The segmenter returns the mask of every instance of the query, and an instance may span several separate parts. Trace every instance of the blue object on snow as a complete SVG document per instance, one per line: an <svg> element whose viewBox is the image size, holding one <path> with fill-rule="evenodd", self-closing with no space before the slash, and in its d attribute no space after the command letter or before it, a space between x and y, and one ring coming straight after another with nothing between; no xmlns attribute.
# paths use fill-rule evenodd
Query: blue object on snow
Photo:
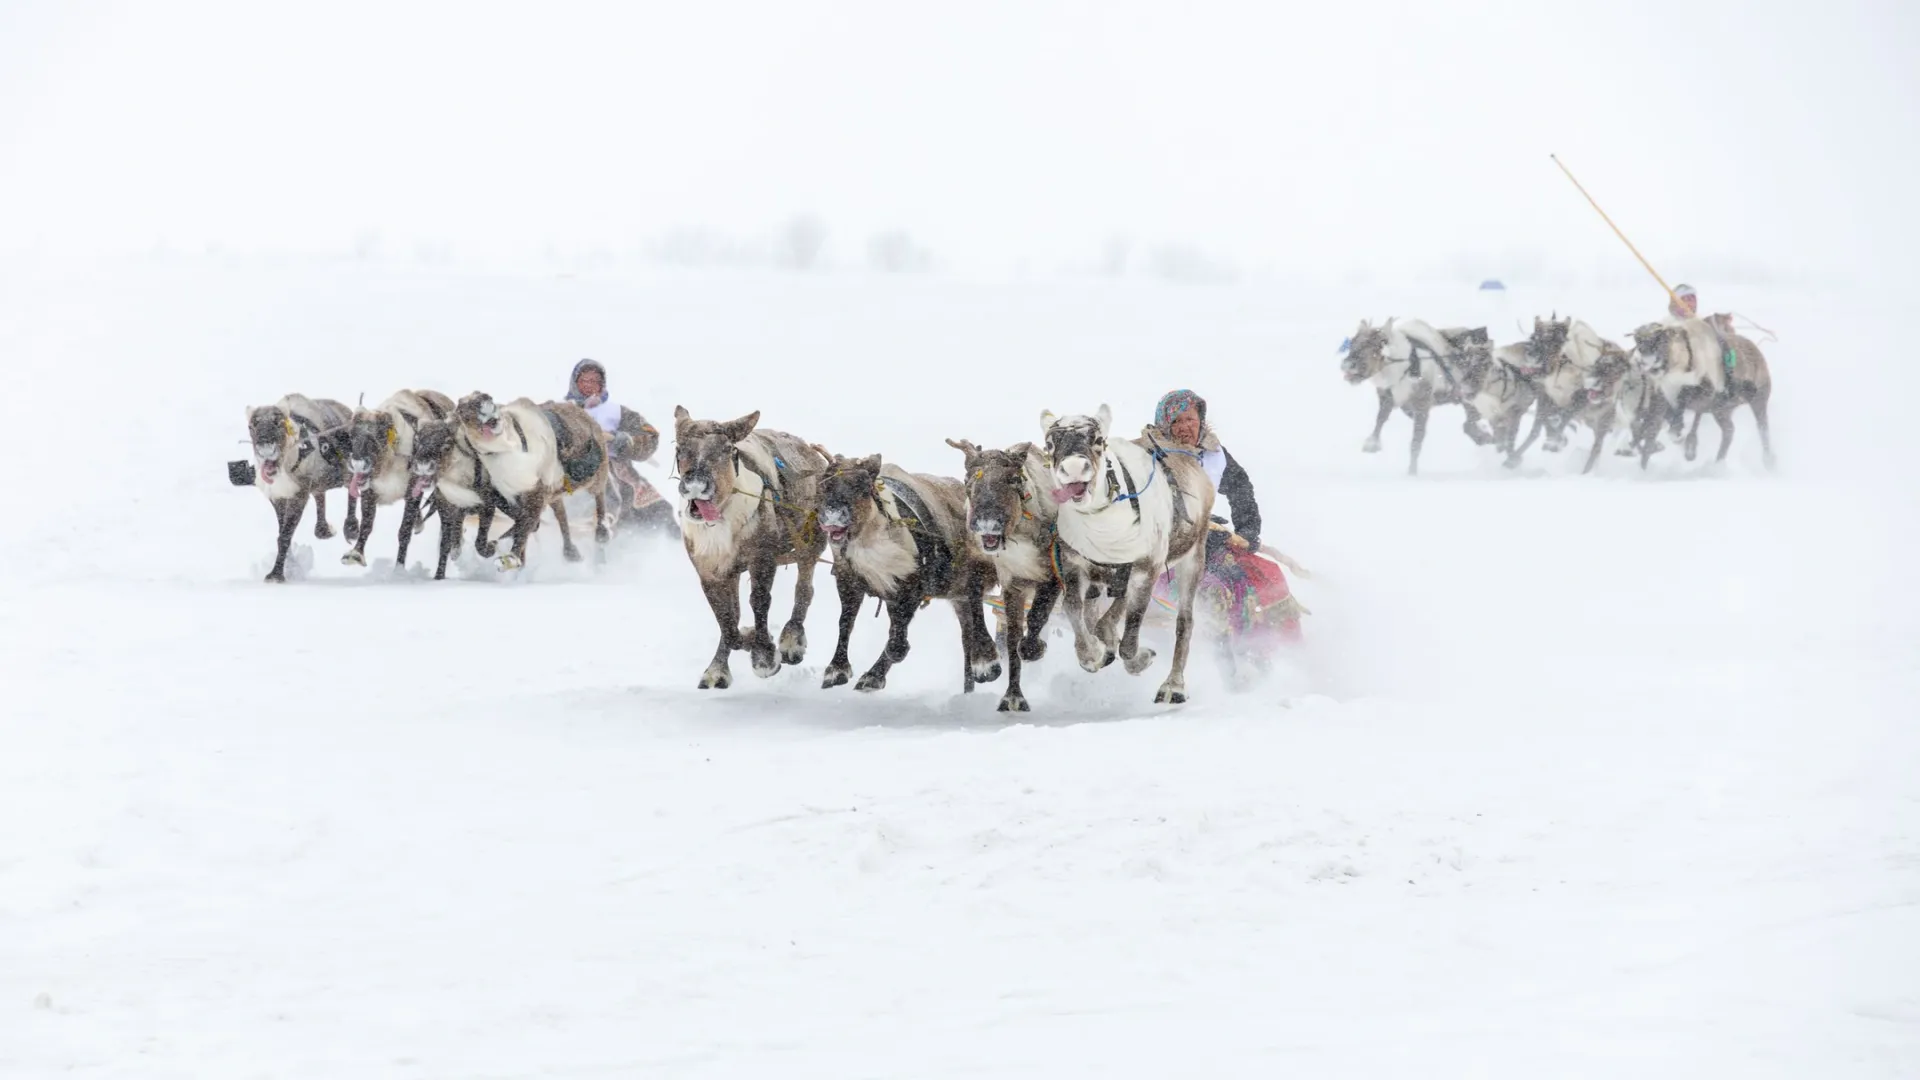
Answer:
<svg viewBox="0 0 1920 1080"><path fill-rule="evenodd" d="M1503 283L1497 279L1486 279L1479 286L1479 291L1504 291L1505 287Z"/></svg>
<svg viewBox="0 0 1920 1080"><path fill-rule="evenodd" d="M1340 354L1344 354L1349 351L1351 343L1351 338L1348 337L1343 339L1338 351Z"/></svg>

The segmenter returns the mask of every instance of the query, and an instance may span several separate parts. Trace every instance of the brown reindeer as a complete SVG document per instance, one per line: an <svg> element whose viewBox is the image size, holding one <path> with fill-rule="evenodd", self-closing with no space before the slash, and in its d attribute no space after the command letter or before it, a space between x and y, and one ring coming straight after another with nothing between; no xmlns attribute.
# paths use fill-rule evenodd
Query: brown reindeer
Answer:
<svg viewBox="0 0 1920 1080"><path fill-rule="evenodd" d="M462 543L466 517L478 514L478 528L474 550L483 558L491 558L497 549L489 534L496 511L512 518L512 505L495 490L487 480L478 455L466 441L454 420L431 420L422 424L414 436L409 501L430 495L440 526L440 540L435 580L444 580L449 559Z"/></svg>
<svg viewBox="0 0 1920 1080"><path fill-rule="evenodd" d="M854 686L862 692L883 689L890 668L909 654L908 628L917 610L936 599L949 600L961 623L963 693L971 693L976 682L991 682L1000 676L997 651L984 619L984 591L995 567L969 540L964 487L955 479L907 472L875 455L856 460L834 454L817 483L818 525L833 553L833 573L841 602L837 647L823 679L823 689L845 684L852 675L848 649L854 621L866 596L880 597L889 614L889 638L881 654Z"/></svg>
<svg viewBox="0 0 1920 1080"><path fill-rule="evenodd" d="M992 564L1000 585L1007 642L1008 684L998 711L1031 711L1020 684L1023 661L1037 661L1045 655L1044 629L1060 592L1060 578L1055 569L1057 507L1052 499L1038 495L1053 488L1043 456L1031 441L1003 449L982 450L969 441L948 439L947 443L964 454L967 524L973 543Z"/></svg>
<svg viewBox="0 0 1920 1080"><path fill-rule="evenodd" d="M804 658L806 643L804 623L814 592L813 574L827 542L817 523L813 478L825 468L826 460L806 443L787 433L757 429L759 410L731 421L695 420L684 407L675 406L675 422L680 526L684 545L721 632L716 654L698 682L701 690L731 686L730 653L743 648L750 652L755 674L767 679L784 664L799 664ZM778 566L792 564L797 572L792 611L780 637L777 653L768 627L773 581ZM739 591L741 573L749 576L752 629L740 626Z"/></svg>
<svg viewBox="0 0 1920 1080"><path fill-rule="evenodd" d="M1725 461L1733 436L1732 414L1743 403L1753 411L1763 447L1764 463L1769 470L1776 466L1771 446L1768 413L1771 391L1770 368L1757 344L1733 331L1731 316L1723 313L1672 324L1654 323L1635 329L1636 359L1661 396L1657 404L1673 432L1678 435L1686 412L1694 413L1694 421L1684 438L1685 459L1692 462L1697 456L1699 427L1706 414L1712 414L1723 437L1715 462ZM1719 330L1735 356L1729 369L1708 324Z"/></svg>
<svg viewBox="0 0 1920 1080"><path fill-rule="evenodd" d="M314 399L291 393L271 405L247 407L245 411L248 434L254 457L254 483L273 507L278 525L276 560L265 581L285 582L285 564L292 539L310 495L316 508L315 537L325 540L334 534L325 517L325 492L346 485L346 429L352 414L346 405L330 399ZM345 525L349 541L359 531L354 506L349 499Z"/></svg>
<svg viewBox="0 0 1920 1080"><path fill-rule="evenodd" d="M447 418L455 405L448 396L431 390L400 390L374 408L356 408L352 417L348 442L348 499L359 501L362 526L353 548L342 555L342 564L365 566L365 550L378 506L403 501L396 565L404 570L410 538L423 527L422 501L410 494L410 467L416 433L422 422Z"/></svg>
<svg viewBox="0 0 1920 1080"><path fill-rule="evenodd" d="M540 523L542 509L551 511L560 530L564 557L572 563L583 559L570 531L564 497L582 488L595 496L597 544L605 545L610 538L605 504L609 458L606 434L583 408L570 402L547 401L538 405L523 397L502 405L486 393L476 392L463 397L454 409L461 435L477 455L490 487L511 505L513 552L500 558L503 570L524 566L529 539Z"/></svg>

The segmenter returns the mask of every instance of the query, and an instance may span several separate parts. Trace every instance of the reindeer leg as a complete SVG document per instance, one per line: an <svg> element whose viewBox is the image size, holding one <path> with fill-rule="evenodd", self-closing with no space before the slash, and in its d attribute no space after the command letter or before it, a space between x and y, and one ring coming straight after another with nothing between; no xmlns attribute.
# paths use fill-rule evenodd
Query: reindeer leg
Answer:
<svg viewBox="0 0 1920 1080"><path fill-rule="evenodd" d="M478 510L478 524L475 542L475 551L481 558L492 558L497 550L497 546L490 536L493 519L497 510L510 511L511 507L491 488L478 488L483 500ZM508 513L509 520L516 520Z"/></svg>
<svg viewBox="0 0 1920 1080"><path fill-rule="evenodd" d="M1394 410L1394 403L1391 391L1384 389L1378 389L1378 408L1374 429L1362 447L1363 452L1370 453L1378 452L1381 447L1381 431Z"/></svg>
<svg viewBox="0 0 1920 1080"><path fill-rule="evenodd" d="M461 510L435 494L435 507L440 526L440 539L435 580L445 580L447 564L454 552L459 546L463 537L464 515Z"/></svg>
<svg viewBox="0 0 1920 1080"><path fill-rule="evenodd" d="M1545 397L1536 400L1534 411L1534 422L1524 442L1516 449L1512 449L1504 464L1509 468L1516 468L1522 463L1523 455L1541 433L1543 427L1548 406ZM1515 429L1517 433L1518 424L1516 420Z"/></svg>
<svg viewBox="0 0 1920 1080"><path fill-rule="evenodd" d="M1077 658L1084 671L1097 672L1112 662L1115 656L1093 633L1087 614L1087 577L1075 560L1070 559L1066 568L1062 595L1065 601L1065 612L1074 635Z"/></svg>
<svg viewBox="0 0 1920 1080"><path fill-rule="evenodd" d="M419 514L419 502L409 497L403 499L402 518L398 538L398 547L396 561L396 573L403 572L406 567L407 555L411 538L423 523L423 518Z"/></svg>
<svg viewBox="0 0 1920 1080"><path fill-rule="evenodd" d="M762 678L768 678L777 673L781 665L769 627L769 615L774 577L778 567L771 556L755 556L749 564L749 597L753 619L749 648L755 674Z"/></svg>
<svg viewBox="0 0 1920 1080"><path fill-rule="evenodd" d="M1696 459L1698 446L1698 434L1699 428L1706 414L1704 409L1695 409L1693 424L1686 434L1684 444L1684 452L1685 460L1691 462Z"/></svg>
<svg viewBox="0 0 1920 1080"><path fill-rule="evenodd" d="M1175 626L1175 643L1170 673L1156 693L1156 704L1181 704L1187 700L1184 679L1190 648L1194 620L1193 611L1196 596L1205 568L1204 546L1176 564L1176 585L1179 595Z"/></svg>
<svg viewBox="0 0 1920 1080"><path fill-rule="evenodd" d="M361 527L357 514L358 504L351 496L346 496L347 507L345 520L343 524L343 535L345 540L350 543L358 543Z"/></svg>
<svg viewBox="0 0 1920 1080"><path fill-rule="evenodd" d="M277 519L278 528L276 546L276 562L264 580L273 583L285 583L285 564L293 535L304 512L306 500L303 496L288 500L279 500L272 503Z"/></svg>
<svg viewBox="0 0 1920 1080"><path fill-rule="evenodd" d="M550 499L548 504L555 518L563 543L563 554L568 562L580 562L584 558L572 538L564 504L564 494L556 492Z"/></svg>
<svg viewBox="0 0 1920 1080"><path fill-rule="evenodd" d="M1143 563L1134 564L1122 597L1114 606L1118 608L1124 605L1124 628L1119 644L1118 651L1129 674L1138 675L1150 666L1156 655L1153 649L1139 645L1139 634L1158 574L1153 574L1150 565ZM1204 538L1195 543L1204 544Z"/></svg>
<svg viewBox="0 0 1920 1080"><path fill-rule="evenodd" d="M1605 439L1610 429L1611 421L1610 417L1600 421L1595 429L1593 443L1588 458L1582 471L1583 475L1591 473L1601 453Z"/></svg>
<svg viewBox="0 0 1920 1080"><path fill-rule="evenodd" d="M789 619L784 626L779 641L780 658L782 664L797 665L803 662L807 647L805 623L815 592L815 571L818 557L808 557L803 548L796 558L797 577Z"/></svg>
<svg viewBox="0 0 1920 1080"><path fill-rule="evenodd" d="M1734 406L1730 403L1714 410L1713 415L1721 434L1721 443L1715 459L1716 463L1723 462L1727 456L1733 438L1734 430L1732 414Z"/></svg>
<svg viewBox="0 0 1920 1080"><path fill-rule="evenodd" d="M377 509L377 500L371 484L360 495L360 521L354 547L342 555L341 562L346 565L366 566L364 550L366 544L372 533Z"/></svg>
<svg viewBox="0 0 1920 1080"><path fill-rule="evenodd" d="M912 584L918 580L917 574L903 582L896 596L885 601L889 617L889 638L886 646L871 668L854 684L857 691L871 692L883 689L891 666L905 659L909 651L908 628L920 604L920 590Z"/></svg>
<svg viewBox="0 0 1920 1080"><path fill-rule="evenodd" d="M868 593L857 575L850 570L843 574L840 565L836 562L833 575L840 601L838 638L835 652L825 672L822 684L823 689L844 685L852 678L849 651L850 638L859 610Z"/></svg>
<svg viewBox="0 0 1920 1080"><path fill-rule="evenodd" d="M1476 445L1485 445L1493 441L1494 436L1481 428L1482 417L1471 403L1462 402L1466 417L1463 430Z"/></svg>
<svg viewBox="0 0 1920 1080"><path fill-rule="evenodd" d="M972 572L963 601L957 611L961 617L963 641L969 642L967 650L970 674L973 680L980 683L990 683L997 680L1002 672L998 651L986 622L986 609L984 600L988 579L995 573L990 565L977 565Z"/></svg>
<svg viewBox="0 0 1920 1080"><path fill-rule="evenodd" d="M1050 577L1036 584L1031 609L1024 617L1026 628L1026 638L1018 643L1023 660L1031 662L1041 660L1047 651L1047 643L1044 636L1046 627L1054 607L1061 593L1061 583L1056 579ZM1010 632L1008 641L1012 641L1016 638Z"/></svg>
<svg viewBox="0 0 1920 1080"><path fill-rule="evenodd" d="M1410 403L1408 411L1413 420L1413 431L1408 476L1417 475L1418 462L1426 431L1431 406L1430 402L1421 401L1417 404Z"/></svg>
<svg viewBox="0 0 1920 1080"><path fill-rule="evenodd" d="M326 520L325 491L317 491L312 494L316 513L315 537L319 539L330 539L335 533Z"/></svg>
<svg viewBox="0 0 1920 1080"><path fill-rule="evenodd" d="M1770 389L1759 389L1749 403L1754 415L1763 448L1763 459L1765 467L1770 471L1776 467L1775 455L1771 447L1767 411Z"/></svg>
<svg viewBox="0 0 1920 1080"><path fill-rule="evenodd" d="M501 570L513 570L524 566L530 537L538 526L543 508L550 500L543 488L535 487L520 498L514 510L514 525L507 537L512 544L514 550L500 557Z"/></svg>
<svg viewBox="0 0 1920 1080"><path fill-rule="evenodd" d="M1027 591L1024 582L1016 581L1007 583L1002 590L1007 648L1008 685L996 711L1007 712L1030 712L1030 705L1024 695L1020 683L1024 650L1022 639L1026 629L1026 613Z"/></svg>
<svg viewBox="0 0 1920 1080"><path fill-rule="evenodd" d="M611 541L611 533L606 494L611 477L603 476L601 482L593 489L596 519L595 540L598 545L605 545Z"/></svg>
<svg viewBox="0 0 1920 1080"><path fill-rule="evenodd" d="M730 652L741 647L739 628L739 578L737 572L730 572L717 579L701 578L701 585L720 629L720 639L714 657L700 679L698 689L728 688L731 684Z"/></svg>

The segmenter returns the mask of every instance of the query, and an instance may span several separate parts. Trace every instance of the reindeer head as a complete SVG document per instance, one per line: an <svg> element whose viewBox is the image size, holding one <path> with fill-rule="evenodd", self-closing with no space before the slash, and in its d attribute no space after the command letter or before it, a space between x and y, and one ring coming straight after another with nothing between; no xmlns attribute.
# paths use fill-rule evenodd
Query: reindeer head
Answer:
<svg viewBox="0 0 1920 1080"><path fill-rule="evenodd" d="M461 398L455 408L454 416L458 423L469 432L469 437L486 443L504 437L506 417L490 394L476 391Z"/></svg>
<svg viewBox="0 0 1920 1080"><path fill-rule="evenodd" d="M1046 454L1056 489L1053 493L1054 500L1063 505L1071 503L1084 510L1092 510L1105 506L1108 500L1105 492L1098 490L1094 483L1107 450L1112 410L1103 402L1095 416L1079 415L1057 416L1050 411L1044 411L1041 418Z"/></svg>
<svg viewBox="0 0 1920 1080"><path fill-rule="evenodd" d="M271 484L284 464L290 464L296 453L298 430L284 409L276 405L248 407L246 414L249 437L258 466L258 475L263 482Z"/></svg>
<svg viewBox="0 0 1920 1080"><path fill-rule="evenodd" d="M1587 404L1597 405L1615 396L1623 380L1632 368L1631 358L1621 349L1609 342L1603 342L1599 357L1583 378L1583 387Z"/></svg>
<svg viewBox="0 0 1920 1080"><path fill-rule="evenodd" d="M1346 354L1341 361L1341 373L1349 385L1356 385L1373 376L1384 363L1384 349L1387 342L1387 331L1385 327L1375 327L1363 319L1351 337Z"/></svg>
<svg viewBox="0 0 1920 1080"><path fill-rule="evenodd" d="M969 441L948 439L947 444L963 452L965 468L964 486L967 505L968 527L987 555L994 556L1003 551L1007 531L1021 514L1031 514L1032 495L1026 478L1026 462L1033 448L1033 443L1023 442L1003 450L982 450Z"/></svg>
<svg viewBox="0 0 1920 1080"><path fill-rule="evenodd" d="M445 467L456 448L456 426L452 420L426 420L415 432L410 467L412 476L408 493L408 500L418 499L432 488L440 471Z"/></svg>
<svg viewBox="0 0 1920 1080"><path fill-rule="evenodd" d="M347 456L349 498L356 498L375 467L387 459L394 450L397 433L391 418L383 411L361 408L355 410L348 429Z"/></svg>
<svg viewBox="0 0 1920 1080"><path fill-rule="evenodd" d="M857 460L819 450L830 463L817 477L818 519L827 541L837 551L841 550L853 536L866 530L878 516L877 490L883 460L877 453Z"/></svg>
<svg viewBox="0 0 1920 1080"><path fill-rule="evenodd" d="M734 493L737 480L737 444L752 434L760 416L759 409L733 421L694 420L684 407L675 406L675 463L679 474L678 489L683 501L683 517L695 518L710 526L720 522L722 507Z"/></svg>
<svg viewBox="0 0 1920 1080"><path fill-rule="evenodd" d="M1669 334L1674 328L1662 323L1655 322L1642 325L1631 333L1634 343L1633 359L1645 374L1656 374L1667 367L1666 344Z"/></svg>
<svg viewBox="0 0 1920 1080"><path fill-rule="evenodd" d="M1524 353L1530 373L1553 370L1568 339L1573 318L1558 319L1551 316L1545 321L1536 316L1534 329L1525 346Z"/></svg>

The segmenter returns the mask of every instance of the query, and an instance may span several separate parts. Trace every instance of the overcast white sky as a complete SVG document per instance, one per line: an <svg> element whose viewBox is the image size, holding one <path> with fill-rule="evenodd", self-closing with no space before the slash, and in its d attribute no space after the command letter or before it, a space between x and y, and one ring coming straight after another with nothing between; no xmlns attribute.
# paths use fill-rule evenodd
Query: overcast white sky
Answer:
<svg viewBox="0 0 1920 1080"><path fill-rule="evenodd" d="M1920 169L1920 5L1895 2L1339 2L1306 4L1162 2L736 2L481 3L0 0L0 248L227 244L345 248L370 225L398 240L439 236L461 246L602 242L618 248L675 225L762 231L797 210L821 214L843 256L875 228L902 225L955 264L1090 261L1110 234L1193 243L1238 259L1288 268L1411 265L1535 254L1580 267L1631 259L1546 156L1556 151L1668 278L1706 278L1711 263L1911 275Z"/></svg>

